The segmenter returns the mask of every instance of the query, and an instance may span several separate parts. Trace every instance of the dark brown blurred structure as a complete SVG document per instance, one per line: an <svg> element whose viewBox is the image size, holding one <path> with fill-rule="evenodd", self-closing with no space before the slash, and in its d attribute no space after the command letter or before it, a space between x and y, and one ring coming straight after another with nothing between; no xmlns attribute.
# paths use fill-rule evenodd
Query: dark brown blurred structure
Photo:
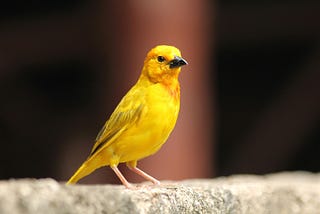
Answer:
<svg viewBox="0 0 320 214"><path fill-rule="evenodd" d="M320 151L319 119L320 115L320 17L318 1L271 1L258 3L248 0L240 2L231 0L212 3L204 1L177 1L175 7L166 1L161 1L159 7L170 8L168 16L163 18L153 10L150 14L141 14L144 8L136 7L129 2L114 2L64 1L33 1L33 5L10 2L0 8L0 139L2 148L0 178L5 179L12 177L53 177L60 180L66 180L86 157L92 145L94 137L119 100L137 78L144 55L155 43L169 41L179 47L186 59L191 59L190 65L181 77L183 94L181 118L174 134L159 156L155 156L142 163L148 172L163 179L194 177L204 177L237 173L264 173L283 170L301 170L320 171L320 166L317 155ZM110 170L100 169L88 182L109 182L115 177ZM156 15L153 25L145 26L145 16ZM159 37L153 41L147 33L153 26ZM163 26L173 20L177 25L167 25L164 32L157 25ZM123 63L123 58L129 58Z"/></svg>
<svg viewBox="0 0 320 214"><path fill-rule="evenodd" d="M319 11L320 5L318 1L272 1L257 3L236 3L230 0L230 4L221 1L218 22L218 30L219 34L217 53L219 96L220 124L219 153L220 167L219 174L244 173L265 173L284 170L301 170L320 171L320 165L317 159L317 155L320 151L319 136L320 108L320 21Z"/></svg>

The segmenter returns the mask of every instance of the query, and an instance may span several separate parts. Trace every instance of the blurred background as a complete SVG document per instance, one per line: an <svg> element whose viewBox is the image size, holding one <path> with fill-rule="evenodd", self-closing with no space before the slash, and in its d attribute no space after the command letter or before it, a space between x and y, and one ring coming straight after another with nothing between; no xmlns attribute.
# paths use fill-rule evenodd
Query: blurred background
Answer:
<svg viewBox="0 0 320 214"><path fill-rule="evenodd" d="M0 165L0 179L32 177L36 178L51 177L60 181L66 181L87 157L98 132L121 98L138 79L146 53L157 44L167 44L177 46L190 65L183 67L180 77L181 87L181 111L176 127L168 141L158 153L139 162L142 169L159 179L170 179L203 178L242 173L262 174L290 170L305 170L315 172L320 170L320 79L320 2L316 0L241 1L167 0L152 2L147 0L129 1L93 1L55 0L23 2L13 0L2 4L0 10L0 141L1 148ZM83 179L80 183L119 183L111 169L104 168ZM142 180L121 167L130 181L138 182Z"/></svg>

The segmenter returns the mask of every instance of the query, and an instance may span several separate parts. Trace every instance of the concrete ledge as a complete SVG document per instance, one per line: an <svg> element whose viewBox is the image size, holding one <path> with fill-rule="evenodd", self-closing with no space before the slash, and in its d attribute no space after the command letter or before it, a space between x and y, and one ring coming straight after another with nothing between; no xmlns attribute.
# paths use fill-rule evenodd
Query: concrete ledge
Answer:
<svg viewBox="0 0 320 214"><path fill-rule="evenodd" d="M320 213L320 174L315 174L304 172L292 172L290 173L281 173L262 176L242 175L223 177L215 179L189 180L178 182L165 182L159 187L147 187L136 190L126 190L123 186L109 185L85 185L67 186L52 179L29 179L0 181L0 214L39 214L68 213L72 214L109 213L242 213L247 214L268 213L313 214Z"/></svg>

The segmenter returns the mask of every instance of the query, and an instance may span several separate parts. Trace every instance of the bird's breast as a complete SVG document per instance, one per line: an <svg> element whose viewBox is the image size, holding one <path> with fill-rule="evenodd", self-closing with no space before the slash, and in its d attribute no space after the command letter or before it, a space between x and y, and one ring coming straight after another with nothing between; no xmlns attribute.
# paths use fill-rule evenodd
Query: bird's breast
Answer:
<svg viewBox="0 0 320 214"><path fill-rule="evenodd" d="M119 150L122 154L122 161L138 160L157 152L167 139L175 126L180 107L180 100L175 97L164 87L160 85L156 85L148 89L148 93L146 95L143 109L139 119L136 124L127 131L118 145Z"/></svg>
<svg viewBox="0 0 320 214"><path fill-rule="evenodd" d="M151 131L149 132L154 132L155 138L159 135L165 140L171 132L175 125L178 115L180 107L180 99L179 92L174 89L170 90L167 88L160 85L154 88L148 96L147 101L146 107L147 106L146 112L147 116L145 118L148 120L143 122L147 125L146 129Z"/></svg>

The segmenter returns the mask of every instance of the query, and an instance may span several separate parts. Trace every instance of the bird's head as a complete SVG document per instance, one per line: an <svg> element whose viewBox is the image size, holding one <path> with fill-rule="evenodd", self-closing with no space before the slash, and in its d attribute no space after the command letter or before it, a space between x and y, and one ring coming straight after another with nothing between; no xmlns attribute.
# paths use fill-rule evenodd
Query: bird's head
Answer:
<svg viewBox="0 0 320 214"><path fill-rule="evenodd" d="M177 80L179 74L181 70L181 66L187 65L187 61L182 58L180 51L176 48L172 46L163 45L159 45L149 51L146 58L145 57L144 66L142 72L143 76L148 78L151 82L156 83L163 83L174 80Z"/></svg>

